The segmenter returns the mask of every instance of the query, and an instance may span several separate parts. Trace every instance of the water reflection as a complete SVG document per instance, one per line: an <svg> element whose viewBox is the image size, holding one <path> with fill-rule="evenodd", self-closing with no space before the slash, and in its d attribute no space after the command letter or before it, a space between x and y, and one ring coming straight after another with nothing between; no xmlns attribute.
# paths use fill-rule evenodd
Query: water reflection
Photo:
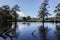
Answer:
<svg viewBox="0 0 60 40"><path fill-rule="evenodd" d="M48 32L52 29L47 29L49 28L44 26L43 28L43 25L40 25L38 28L39 35L38 33L39 36L38 39L40 36L40 40L48 40L47 36ZM33 34L38 30L34 30L32 33L32 36L36 38L37 37Z"/></svg>
<svg viewBox="0 0 60 40"><path fill-rule="evenodd" d="M59 26L60 23L56 23L56 29L55 33L57 40L60 40L60 24Z"/></svg>
<svg viewBox="0 0 60 40"><path fill-rule="evenodd" d="M0 37L1 37L5 40L9 37L11 40L13 40L14 36L15 38L16 32L15 22L9 22L5 21L7 22L0 22Z"/></svg>
<svg viewBox="0 0 60 40"><path fill-rule="evenodd" d="M53 23L45 23L44 25L44 29L42 23L37 22L39 23L32 23L28 26L26 21L26 24L20 23L18 23L18 27L20 31L18 32L18 36L17 40L60 40L59 37L60 39L60 29L58 25L59 25L59 23L55 24L57 23L51 24ZM17 31L18 31L18 30L17 29ZM57 37L57 35L58 35L58 36Z"/></svg>
<svg viewBox="0 0 60 40"><path fill-rule="evenodd" d="M13 36L15 35L16 36L16 38L14 38L14 40L60 40L60 23L54 23L52 24L52 23L47 23L46 22L44 23L44 29L42 23L39 22L36 22L34 23L32 22L32 23L31 22L25 22L25 23L24 22L19 22L17 24L18 25L18 28L15 30L14 31L8 33L8 35L12 35ZM12 26L14 26L16 24L12 22L13 25ZM11 29L11 26L10 26ZM0 29L1 32L1 29ZM8 30L8 29L5 29ZM9 37L9 36L6 36ZM10 38L12 40L13 38L12 39ZM7 38L7 39L9 39ZM10 24L10 23L9 23ZM12 27L13 28L13 27ZM15 32L15 33L14 33ZM5 35L5 34L4 34ZM16 34L16 35L15 34Z"/></svg>
<svg viewBox="0 0 60 40"><path fill-rule="evenodd" d="M31 23L28 28L27 22L26 24L19 23L18 26L22 28L19 29L23 29L19 31L21 32L18 34L18 40L60 40L60 23L56 23L58 24L54 23L55 24L50 23L45 23L44 28L41 26L43 26L42 23ZM20 33L21 33L21 34L20 35Z"/></svg>
<svg viewBox="0 0 60 40"><path fill-rule="evenodd" d="M31 22L24 22L21 24L27 24L27 26L30 26L31 24Z"/></svg>
<svg viewBox="0 0 60 40"><path fill-rule="evenodd" d="M45 28L42 27L43 25L39 27L39 31L41 40L47 40L47 32L49 31L48 27L43 27Z"/></svg>

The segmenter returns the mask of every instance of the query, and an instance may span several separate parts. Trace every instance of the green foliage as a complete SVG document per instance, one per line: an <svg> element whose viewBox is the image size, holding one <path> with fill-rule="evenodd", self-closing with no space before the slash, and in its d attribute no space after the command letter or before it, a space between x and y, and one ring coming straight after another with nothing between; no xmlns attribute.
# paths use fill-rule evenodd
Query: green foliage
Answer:
<svg viewBox="0 0 60 40"><path fill-rule="evenodd" d="M31 17L29 16L27 16L27 20L31 20Z"/></svg>
<svg viewBox="0 0 60 40"><path fill-rule="evenodd" d="M7 5L2 5L4 6L0 7L0 20L1 18L0 22L2 20L7 20L5 21L11 20L9 21L15 20L15 17L17 20L18 14L17 15L16 11L19 11L19 7L20 6L16 5L11 8Z"/></svg>
<svg viewBox="0 0 60 40"><path fill-rule="evenodd" d="M27 21L27 18L25 17L22 18L23 21Z"/></svg>
<svg viewBox="0 0 60 40"><path fill-rule="evenodd" d="M50 14L49 14L47 9L48 1L49 0L44 0L44 2L42 4L40 8L39 15L37 15L41 18L43 18L49 15L52 15Z"/></svg>
<svg viewBox="0 0 60 40"><path fill-rule="evenodd" d="M56 13L56 17L60 16L60 3L55 7L57 8L53 11Z"/></svg>

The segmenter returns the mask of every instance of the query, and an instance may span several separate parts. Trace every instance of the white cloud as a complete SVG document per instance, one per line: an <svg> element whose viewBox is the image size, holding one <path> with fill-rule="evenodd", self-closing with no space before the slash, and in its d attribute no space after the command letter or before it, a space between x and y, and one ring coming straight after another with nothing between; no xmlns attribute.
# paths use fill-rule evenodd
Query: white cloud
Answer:
<svg viewBox="0 0 60 40"><path fill-rule="evenodd" d="M28 15L26 15L22 12L16 11L20 18L20 16L25 17Z"/></svg>

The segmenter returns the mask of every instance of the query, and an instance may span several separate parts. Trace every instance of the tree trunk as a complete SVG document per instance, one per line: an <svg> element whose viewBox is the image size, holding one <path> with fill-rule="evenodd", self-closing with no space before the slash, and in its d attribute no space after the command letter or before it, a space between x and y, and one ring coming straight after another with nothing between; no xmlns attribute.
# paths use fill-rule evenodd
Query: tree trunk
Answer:
<svg viewBox="0 0 60 40"><path fill-rule="evenodd" d="M44 27L44 13L43 16L43 22L42 20L43 24L43 29Z"/></svg>

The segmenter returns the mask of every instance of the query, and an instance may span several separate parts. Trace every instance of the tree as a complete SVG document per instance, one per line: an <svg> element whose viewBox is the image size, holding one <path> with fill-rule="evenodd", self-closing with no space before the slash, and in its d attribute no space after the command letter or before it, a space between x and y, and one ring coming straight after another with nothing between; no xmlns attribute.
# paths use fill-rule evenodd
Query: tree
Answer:
<svg viewBox="0 0 60 40"><path fill-rule="evenodd" d="M18 5L14 5L16 6L13 6L11 10L13 12L12 16L13 15L16 17L18 17L18 15L16 11L20 11L19 7L20 8Z"/></svg>
<svg viewBox="0 0 60 40"><path fill-rule="evenodd" d="M23 21L27 21L27 18L25 17L22 18Z"/></svg>
<svg viewBox="0 0 60 40"><path fill-rule="evenodd" d="M49 0L44 0L44 1L41 6L40 8L39 15L38 13L39 18L42 18L43 20L43 29L44 27L44 18L49 15L52 15L50 14L49 14L47 9L48 1Z"/></svg>
<svg viewBox="0 0 60 40"><path fill-rule="evenodd" d="M31 20L31 17L29 16L27 16L27 20Z"/></svg>
<svg viewBox="0 0 60 40"><path fill-rule="evenodd" d="M56 15L56 20L57 18L60 19L60 3L55 7L57 8L53 11L56 13L55 17Z"/></svg>

